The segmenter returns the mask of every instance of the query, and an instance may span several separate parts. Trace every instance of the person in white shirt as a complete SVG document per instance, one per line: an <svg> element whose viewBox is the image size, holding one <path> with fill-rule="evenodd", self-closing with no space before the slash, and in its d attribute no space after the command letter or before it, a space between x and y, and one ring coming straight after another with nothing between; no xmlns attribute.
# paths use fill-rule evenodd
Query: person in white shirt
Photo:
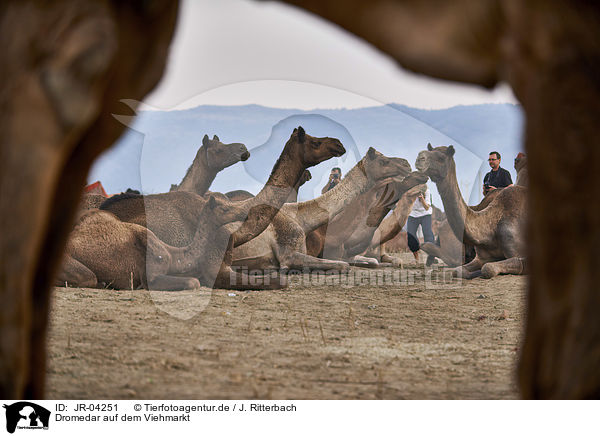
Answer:
<svg viewBox="0 0 600 436"><path fill-rule="evenodd" d="M417 234L418 227L421 226L425 242L434 242L434 236L432 230L432 208L430 202L431 195L428 188L424 194L422 194L416 199L407 221L407 236L409 249L412 252L416 262L419 262L419 252L420 246Z"/></svg>

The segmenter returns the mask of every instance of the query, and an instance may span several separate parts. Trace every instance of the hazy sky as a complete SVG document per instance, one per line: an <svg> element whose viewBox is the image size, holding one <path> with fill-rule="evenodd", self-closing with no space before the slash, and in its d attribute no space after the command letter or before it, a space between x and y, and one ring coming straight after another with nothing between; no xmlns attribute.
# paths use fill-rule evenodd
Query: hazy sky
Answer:
<svg viewBox="0 0 600 436"><path fill-rule="evenodd" d="M181 5L179 21L166 73L157 89L146 99L146 103L159 109L187 108L202 104L234 105L252 103L275 107L310 109L315 108L353 108L393 102L421 108L442 108L462 104L473 104L491 102L516 102L509 88L503 85L491 92L479 87L454 84L427 78L402 70L389 58L358 38L335 26L300 10L278 3L237 0L184 0Z"/></svg>

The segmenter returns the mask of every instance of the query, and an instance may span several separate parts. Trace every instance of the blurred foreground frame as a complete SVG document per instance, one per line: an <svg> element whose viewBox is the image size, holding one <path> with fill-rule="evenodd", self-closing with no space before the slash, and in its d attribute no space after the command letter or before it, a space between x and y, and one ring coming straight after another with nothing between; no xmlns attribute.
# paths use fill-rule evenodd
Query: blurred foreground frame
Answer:
<svg viewBox="0 0 600 436"><path fill-rule="evenodd" d="M594 251L600 240L600 182L589 166L600 159L600 133L595 126L600 114L600 5L585 0L518 1L464 0L454 1L312 0L288 2L318 15L354 33L396 59L403 68L434 77L492 87L501 81L509 82L526 113L525 147L528 157L530 183L527 230L529 282L527 322L518 371L520 389L524 398L600 398L600 297L595 280L600 262ZM0 393L6 398L43 397L45 374L45 345L51 280L56 271L88 169L95 157L117 139L124 127L109 115L122 112L121 98L142 100L158 81L163 70L175 22L177 3L168 1L63 1L50 4L32 1L8 1L0 6L0 39L8 49L2 61L1 124L1 222L0 297L4 303L0 315Z"/></svg>
<svg viewBox="0 0 600 436"><path fill-rule="evenodd" d="M3 230L0 234L0 332L0 395L4 398L39 398L44 396L46 365L46 339L50 298L50 285L60 263L61 257L90 166L97 156L116 141L126 127L111 115L123 111L122 98L141 100L158 82L162 75L175 25L178 3L170 0L92 0L88 1L64 0L49 2L30 0L12 0L0 4L0 41L5 50L0 69L2 88L0 95L0 160L3 166L0 172L0 222Z"/></svg>

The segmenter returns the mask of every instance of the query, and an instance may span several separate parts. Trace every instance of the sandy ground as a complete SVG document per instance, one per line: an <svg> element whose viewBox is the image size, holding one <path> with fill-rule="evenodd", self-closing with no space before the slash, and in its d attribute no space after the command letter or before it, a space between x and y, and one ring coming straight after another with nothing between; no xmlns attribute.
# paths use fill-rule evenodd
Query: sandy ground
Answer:
<svg viewBox="0 0 600 436"><path fill-rule="evenodd" d="M194 292L170 293L69 288L55 288L49 342L48 397L52 399L115 398L178 399L185 398L208 399L509 399L517 397L514 372L523 319L525 277L503 276L489 280L477 279L466 281L444 278L439 271L408 264L411 254L404 254L404 269L365 270L357 268L339 284L339 278L303 275L292 278L290 289L281 291L243 292L206 289ZM373 274L388 274L387 278L377 279Z"/></svg>

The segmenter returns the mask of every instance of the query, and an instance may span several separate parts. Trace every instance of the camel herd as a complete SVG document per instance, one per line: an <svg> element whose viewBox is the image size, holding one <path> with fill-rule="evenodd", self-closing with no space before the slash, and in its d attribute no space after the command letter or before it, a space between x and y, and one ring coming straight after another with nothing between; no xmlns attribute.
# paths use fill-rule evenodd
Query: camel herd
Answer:
<svg viewBox="0 0 600 436"><path fill-rule="evenodd" d="M600 5L580 0L389 1L385 0L286 0L361 37L411 71L439 78L491 87L502 81L510 84L526 115L524 142L528 160L528 200L526 217L513 214L504 219L485 211L471 211L453 194L451 167L441 168L451 157L448 148L428 150L417 165L454 198L447 207L453 211L448 223L464 216L466 225L460 234L486 246L461 273L470 274L480 267L482 275L494 274L499 268L524 269L522 248L514 239L516 227L525 219L528 280L527 315L518 369L519 387L524 398L598 398L600 394L600 326L597 278L600 260L596 254L600 232L600 181L591 167L598 161L600 136L595 122L600 115L600 34ZM0 40L5 49L0 70L1 131L0 212L0 296L0 395L6 398L38 398L44 395L50 286L57 274L88 171L95 158L114 143L125 128L111 115L122 112L121 98L142 100L161 78L175 26L177 3L169 0L139 1L92 0L85 2L66 0L41 5L32 0L12 0L0 5ZM218 233L233 264L233 245L251 241L272 223L280 208L275 204L245 203L241 216L231 217L243 222L233 235L226 231ZM230 213L232 209L217 194L206 199L202 214L209 223L217 209ZM517 188L495 198L498 212L517 202L523 194ZM218 276L225 257L212 261L208 276ZM173 277L169 267L156 274L149 280ZM481 222L493 223L493 234L481 232ZM489 248L490 238L497 238L501 251ZM509 264L498 263L499 252L508 257ZM266 197L280 198L274 190ZM110 222L112 215L97 215ZM282 181L275 177L274 188Z"/></svg>
<svg viewBox="0 0 600 436"><path fill-rule="evenodd" d="M399 265L398 260L382 251L381 244L395 237L403 228L416 198L427 189L425 183L430 177L436 183L447 211L447 221L454 237L451 243L444 238L440 246L463 244L475 252L475 258L455 271L459 276L489 278L499 274L522 274L524 270L523 228L525 216L525 187L514 186L492 193L479 205L470 209L464 202L458 188L453 157L454 147L430 147L419 154L415 165L421 171L413 171L405 159L387 157L371 148L334 188L312 200L297 203L298 188L311 176L307 168L346 153L343 145L335 138L318 138L308 135L301 126L293 131L263 188L256 197L242 190L223 194L207 191L219 171L251 156L243 144L223 144L215 135L211 141L206 135L181 184L172 186L171 192L144 196L130 193L113 196L82 214L72 232L67 245L65 260L55 283L81 287L108 286L119 289L145 288L170 291L197 288L203 286L233 289L275 289L287 286L286 272L290 270L348 270L350 265L372 267L388 264ZM520 171L524 169L524 157L520 157ZM254 272L251 281L246 271ZM94 204L84 200L83 205Z"/></svg>

